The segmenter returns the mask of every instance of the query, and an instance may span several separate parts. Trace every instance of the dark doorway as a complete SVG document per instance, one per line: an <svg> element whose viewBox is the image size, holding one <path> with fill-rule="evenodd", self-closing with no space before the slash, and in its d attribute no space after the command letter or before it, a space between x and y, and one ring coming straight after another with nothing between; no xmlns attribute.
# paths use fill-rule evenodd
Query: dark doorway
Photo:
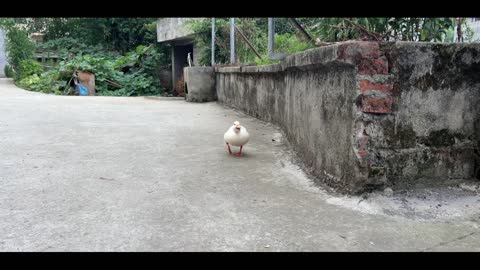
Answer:
<svg viewBox="0 0 480 270"><path fill-rule="evenodd" d="M184 96L185 91L184 90L184 85L183 68L188 66L188 62L187 57L189 52L193 61L193 43L183 45L175 45L173 48L173 52L172 61L173 59L172 68L172 72L174 91L175 95Z"/></svg>

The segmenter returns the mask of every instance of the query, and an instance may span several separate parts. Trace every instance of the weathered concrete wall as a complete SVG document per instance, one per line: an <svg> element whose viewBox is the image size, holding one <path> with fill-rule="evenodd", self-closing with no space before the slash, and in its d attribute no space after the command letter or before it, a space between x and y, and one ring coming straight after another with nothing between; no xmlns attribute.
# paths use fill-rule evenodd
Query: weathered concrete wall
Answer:
<svg viewBox="0 0 480 270"><path fill-rule="evenodd" d="M162 18L157 21L157 41L160 42L169 41L188 37L194 33L186 26L186 22L193 19L191 18Z"/></svg>
<svg viewBox="0 0 480 270"><path fill-rule="evenodd" d="M371 160L387 169L386 176L391 182L401 185L433 185L442 181L480 177L474 170L480 169L479 156L480 132L480 43L467 44L415 43L398 43L396 44L382 44L381 49L392 63L391 72L394 76L391 92L393 98L392 113L367 126L371 141L369 147ZM372 158L375 154L380 158Z"/></svg>
<svg viewBox="0 0 480 270"><path fill-rule="evenodd" d="M281 64L253 67L235 67L217 68L217 93L219 102L242 110L249 114L282 126L299 155L319 180L342 191L353 193L375 188L389 186L400 188L414 184L435 185L448 182L452 178L465 179L474 177L476 164L474 151L480 143L480 101L480 44L474 44L379 43L374 42L347 42L298 53L287 57Z"/></svg>
<svg viewBox="0 0 480 270"><path fill-rule="evenodd" d="M186 100L190 102L207 102L216 100L215 76L214 67L185 67L184 70L186 88Z"/></svg>

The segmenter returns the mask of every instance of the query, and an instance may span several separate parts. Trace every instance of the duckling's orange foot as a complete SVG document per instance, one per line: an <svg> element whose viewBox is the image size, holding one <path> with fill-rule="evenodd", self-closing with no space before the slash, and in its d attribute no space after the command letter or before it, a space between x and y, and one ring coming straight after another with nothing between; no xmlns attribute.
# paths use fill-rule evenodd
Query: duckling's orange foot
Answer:
<svg viewBox="0 0 480 270"><path fill-rule="evenodd" d="M241 156L241 153L243 146L240 146L240 149L239 152L235 155L239 157Z"/></svg>

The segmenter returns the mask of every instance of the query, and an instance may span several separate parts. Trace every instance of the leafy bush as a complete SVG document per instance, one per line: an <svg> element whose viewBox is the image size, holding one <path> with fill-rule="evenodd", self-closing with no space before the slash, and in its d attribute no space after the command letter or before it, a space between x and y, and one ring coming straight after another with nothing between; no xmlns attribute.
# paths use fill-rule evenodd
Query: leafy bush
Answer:
<svg viewBox="0 0 480 270"><path fill-rule="evenodd" d="M152 73L158 63L151 63L158 59L159 55L152 49L152 45L148 47L141 45L134 50L129 52L122 56L115 59L110 57L90 55L80 55L69 61L60 63L60 71L71 70L79 70L88 71L94 73L96 78L96 87L99 94L128 95L160 94L163 90L159 84L155 84Z"/></svg>
<svg viewBox="0 0 480 270"><path fill-rule="evenodd" d="M312 43L300 40L299 38L294 35L287 33L283 34L276 34L275 37L275 50L279 52L286 53L293 53L303 51L315 47Z"/></svg>
<svg viewBox="0 0 480 270"><path fill-rule="evenodd" d="M14 26L12 26L7 29L6 34L6 47L8 63L17 71L17 75L21 75L21 68L20 63L24 60L28 60L33 59L34 51L35 47L33 42L29 40L26 31L23 30Z"/></svg>
<svg viewBox="0 0 480 270"><path fill-rule="evenodd" d="M15 23L23 25L27 33L40 32L44 34L44 42L61 39L77 39L82 41L81 43L90 46L94 46L99 45L110 51L115 51L122 54L133 49L140 44L148 44L156 42L156 24L157 18L114 18L110 17L104 18L53 18L38 17L34 18L12 18L4 19L0 18L0 25L4 20L10 24Z"/></svg>
<svg viewBox="0 0 480 270"><path fill-rule="evenodd" d="M17 85L23 88L35 91L46 93L53 93L58 95L62 94L64 89L68 81L65 79L69 77L61 73L56 70L51 70L43 73L39 76L36 74L27 77L17 82Z"/></svg>
<svg viewBox="0 0 480 270"><path fill-rule="evenodd" d="M264 64L278 62L273 60L268 59L268 52L267 48L268 40L268 22L267 18L243 18L235 20L235 24L251 43L256 50L262 57L260 60L256 55L241 37L240 35L235 35L235 53L237 62L248 63L256 62L258 64ZM187 23L187 27L196 33L196 46L203 49L196 55L201 65L210 65L211 53L211 19L196 19ZM230 31L229 18L216 18L215 23L216 32L215 39L215 63L230 63ZM298 32L286 18L275 18L275 32L277 36L292 38L292 43L295 36ZM291 47L288 52L297 52L303 49L300 45L298 48ZM275 47L280 49L276 43ZM283 42L281 40L275 42Z"/></svg>
<svg viewBox="0 0 480 270"><path fill-rule="evenodd" d="M78 55L82 55L86 54L93 55L102 55L108 57L116 57L120 54L112 51L107 51L104 46L100 43L93 45L88 45L83 41L77 38L67 37L63 37L57 39L51 40L41 43L37 44L36 49L39 51L45 51L56 52L61 59L70 59Z"/></svg>
<svg viewBox="0 0 480 270"><path fill-rule="evenodd" d="M26 59L28 60L24 60L20 61L18 71L18 79L20 80L24 78L35 74L40 75L43 71L41 65L36 61L32 59Z"/></svg>
<svg viewBox="0 0 480 270"><path fill-rule="evenodd" d="M374 38L366 31L374 32L380 35L383 40L390 41L402 40L405 41L444 41L450 29L454 28L454 21L450 18L423 18L415 17L411 18L380 17L374 18L358 17L356 18L317 18L314 20L310 20L309 30L323 41L343 41L353 39L370 39Z"/></svg>
<svg viewBox="0 0 480 270"><path fill-rule="evenodd" d="M0 18L0 25L7 30L7 50L11 69L7 73L15 76L16 82L19 86L35 91L60 94L65 90L75 70L89 71L96 75L96 92L100 95L157 95L163 93L164 89L161 85L158 74L161 67L170 61L170 48L165 45L161 45L156 42L156 18ZM33 60L35 46L38 51L57 53L61 60L57 65L47 72L42 73L40 64ZM41 32L45 34L45 42L35 44L28 39L28 34L34 32ZM21 23L24 27L19 27L17 23ZM146 46L140 44L151 44Z"/></svg>
<svg viewBox="0 0 480 270"><path fill-rule="evenodd" d="M39 82L40 81L40 77L36 74L32 74L34 75L28 76L18 81L17 84L18 86L23 87L29 89L35 90L36 86Z"/></svg>
<svg viewBox="0 0 480 270"><path fill-rule="evenodd" d="M296 36L289 33L285 33L283 34L275 34L275 51L282 53L293 53L302 51L316 47L312 43L301 40ZM271 64L281 62L277 60L272 60L268 58L268 54L266 51L261 59L257 57L255 59L255 63L259 65Z"/></svg>
<svg viewBox="0 0 480 270"><path fill-rule="evenodd" d="M75 70L87 71L95 74L95 84L97 95L129 96L148 95L158 95L163 93L164 89L160 84L157 71L161 63L158 61L165 56L160 52L163 48L156 48L154 45L148 46L139 45L133 50L120 57L114 57L108 53L102 52L91 54L80 54L70 59L66 59L60 62L58 66L38 76L35 72L29 70L28 74L16 84L27 89L48 93L62 94L67 87L67 85Z"/></svg>
<svg viewBox="0 0 480 270"><path fill-rule="evenodd" d="M30 60L21 60L18 75L16 79L16 84L21 87L30 90L37 91L45 93L50 93L61 94L62 84L65 88L65 82L61 81L60 71L54 69L46 72L44 72L41 66L37 61L29 59Z"/></svg>
<svg viewBox="0 0 480 270"><path fill-rule="evenodd" d="M315 39L326 42L336 42L350 40L379 40L392 41L396 40L413 41L449 41L453 39L451 35L454 24L453 18L404 18L384 17L368 18L364 17L350 18L342 18L329 17L325 18L296 18L310 35ZM235 38L235 53L237 62L248 63L254 61L258 64L268 64L278 62L267 58L267 39L268 27L267 18L241 18L235 20L235 23L248 38L263 59L256 56L253 52L237 34ZM314 47L309 42L303 41L300 33L287 18L275 18L275 52L292 53ZM198 47L203 48L200 54L200 64L210 65L211 51L211 19L196 19L187 24L196 34L196 40ZM229 18L216 18L215 25L216 29L215 50L215 58L217 63L230 63L230 57ZM468 27L465 27L465 35L468 41L469 34Z"/></svg>
<svg viewBox="0 0 480 270"><path fill-rule="evenodd" d="M13 69L10 65L6 64L4 67L4 73L7 78L13 78L17 75L15 75L15 71Z"/></svg>

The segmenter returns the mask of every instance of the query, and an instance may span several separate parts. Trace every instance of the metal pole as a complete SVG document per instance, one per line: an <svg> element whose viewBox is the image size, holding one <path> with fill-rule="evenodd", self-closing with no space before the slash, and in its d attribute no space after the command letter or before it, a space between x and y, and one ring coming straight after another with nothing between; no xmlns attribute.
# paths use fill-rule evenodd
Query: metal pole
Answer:
<svg viewBox="0 0 480 270"><path fill-rule="evenodd" d="M215 18L212 18L211 20L212 30L212 34L211 32L212 37L211 48L211 65L214 66L215 62Z"/></svg>
<svg viewBox="0 0 480 270"><path fill-rule="evenodd" d="M274 22L273 18L268 18L268 54L271 55L273 54L274 48Z"/></svg>
<svg viewBox="0 0 480 270"><path fill-rule="evenodd" d="M236 31L239 33L242 38L247 44L250 48L257 56L258 57L261 59L262 59L261 55L258 53L248 39L239 28L235 26Z"/></svg>
<svg viewBox="0 0 480 270"><path fill-rule="evenodd" d="M276 53L274 52L275 46L274 47L275 29L274 18L268 18L268 55L269 59L276 60L280 60L288 56L288 54L282 53Z"/></svg>
<svg viewBox="0 0 480 270"><path fill-rule="evenodd" d="M234 18L231 18L230 21L230 63L233 64L235 63L235 25Z"/></svg>
<svg viewBox="0 0 480 270"><path fill-rule="evenodd" d="M313 43L315 43L315 42L311 36L308 33L295 18L289 18L290 22L305 36L307 40Z"/></svg>

